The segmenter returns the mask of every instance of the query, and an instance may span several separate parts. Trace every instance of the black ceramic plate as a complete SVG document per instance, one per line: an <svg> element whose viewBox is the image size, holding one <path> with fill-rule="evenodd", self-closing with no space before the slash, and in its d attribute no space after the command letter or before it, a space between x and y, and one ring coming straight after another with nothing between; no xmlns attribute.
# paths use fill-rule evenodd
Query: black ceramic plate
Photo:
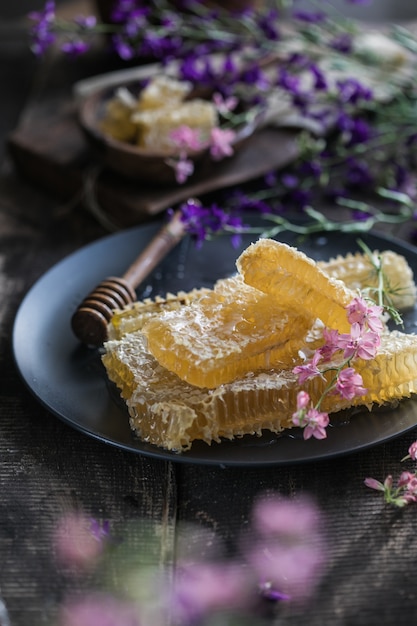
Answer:
<svg viewBox="0 0 417 626"><path fill-rule="evenodd" d="M303 462L332 457L361 450L389 440L417 426L417 399L403 401L396 409L359 412L348 419L338 419L328 430L328 439L304 441L296 430L277 436L266 431L262 437L250 436L209 446L197 441L190 451L180 455L168 452L140 441L130 431L127 412L117 393L108 382L100 358L100 351L82 346L73 335L70 326L71 315L80 302L101 280L110 275L121 275L154 234L159 226L147 225L112 235L87 246L66 258L51 269L32 287L21 304L15 322L13 337L15 361L24 380L31 391L45 407L62 420L90 436L123 449L155 458L182 462L227 465L274 465ZM239 250L233 249L228 239L219 238L207 243L198 251L187 238L163 261L138 292L138 298L201 286L211 286L215 280L234 272L236 256L252 241L248 235ZM280 239L298 247L314 258L324 259L358 249L357 236L330 233L312 236L300 243L292 234L281 235ZM405 255L417 277L417 253L413 247L404 245L397 241L370 234L360 236L373 249L391 249ZM417 310L405 314L405 330L412 333L417 326Z"/></svg>

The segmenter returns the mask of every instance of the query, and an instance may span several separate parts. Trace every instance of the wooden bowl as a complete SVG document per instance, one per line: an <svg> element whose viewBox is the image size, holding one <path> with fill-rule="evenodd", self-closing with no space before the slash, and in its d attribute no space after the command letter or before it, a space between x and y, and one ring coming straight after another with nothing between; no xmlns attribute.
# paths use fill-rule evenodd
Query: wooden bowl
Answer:
<svg viewBox="0 0 417 626"><path fill-rule="evenodd" d="M141 85L137 81L130 83L125 83L116 87L102 88L86 96L82 101L79 107L79 122L85 137L103 166L117 173L127 179L144 182L151 185L178 186L173 167L166 162L172 155L159 151L154 152L130 143L118 140L103 132L100 126L105 114L107 102L112 98L119 87L126 87L135 96L139 94ZM258 118L237 128L235 140L231 143L235 152L251 137L259 122ZM208 147L188 154L188 158L194 162L194 172L188 180L192 180L207 161L212 161ZM217 161L212 166L220 167L222 161Z"/></svg>

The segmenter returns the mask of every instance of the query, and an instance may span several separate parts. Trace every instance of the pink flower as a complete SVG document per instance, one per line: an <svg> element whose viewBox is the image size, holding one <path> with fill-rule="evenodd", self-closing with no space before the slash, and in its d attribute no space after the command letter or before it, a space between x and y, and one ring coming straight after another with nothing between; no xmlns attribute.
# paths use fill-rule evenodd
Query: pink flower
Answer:
<svg viewBox="0 0 417 626"><path fill-rule="evenodd" d="M321 515L319 510L315 503L309 498L305 496L297 499L275 496L273 497L262 496L259 500L255 502L252 512L252 524L255 531L263 537L274 537L279 536L283 539L293 541L296 539L301 540L313 532L318 532L321 525Z"/></svg>
<svg viewBox="0 0 417 626"><path fill-rule="evenodd" d="M293 413L292 418L293 423L295 426L304 427L305 423L306 410L310 402L310 397L308 393L304 391L300 391L297 395L297 407L296 412Z"/></svg>
<svg viewBox="0 0 417 626"><path fill-rule="evenodd" d="M193 175L194 169L194 163L190 160L189 160L185 154L181 154L179 159L167 159L166 162L170 167L173 167L175 173L175 177L178 184L182 184L185 183L189 176Z"/></svg>
<svg viewBox="0 0 417 626"><path fill-rule="evenodd" d="M335 392L339 393L344 398L350 400L357 396L362 396L366 394L368 390L363 387L363 381L361 375L355 371L352 367L348 367L339 372L335 387Z"/></svg>
<svg viewBox="0 0 417 626"><path fill-rule="evenodd" d="M307 408L308 405L310 401L310 397L308 393L304 391L300 391L297 395L297 410L299 411Z"/></svg>
<svg viewBox="0 0 417 626"><path fill-rule="evenodd" d="M380 342L380 338L379 334L368 330L355 321L351 326L351 330L350 334L341 334L339 338L339 345L344 351L344 358L349 359L353 357L358 357L368 361L375 358Z"/></svg>
<svg viewBox="0 0 417 626"><path fill-rule="evenodd" d="M410 446L408 450L409 457L413 460L416 461L417 459L417 440L410 445Z"/></svg>
<svg viewBox="0 0 417 626"><path fill-rule="evenodd" d="M399 487L403 487L407 486L410 482L411 480L415 478L415 474L412 473L408 471L403 471L405 472L402 472L398 481L398 485Z"/></svg>
<svg viewBox="0 0 417 626"><path fill-rule="evenodd" d="M406 485L406 487L408 494L412 494L413 496L417 496L417 477L413 474L409 479Z"/></svg>
<svg viewBox="0 0 417 626"><path fill-rule="evenodd" d="M183 125L171 131L170 136L171 140L181 149L198 150L204 147L204 143L201 141L199 129L193 128Z"/></svg>
<svg viewBox="0 0 417 626"><path fill-rule="evenodd" d="M178 624L193 624L216 611L223 609L237 608L246 605L248 597L248 591L249 579L244 568L237 565L217 562L209 563L200 562L187 564L177 569L171 604L172 611Z"/></svg>
<svg viewBox="0 0 417 626"><path fill-rule="evenodd" d="M381 318L383 307L376 305L368 305L364 299L357 297L346 307L348 312L347 314L349 323L352 324L358 323L362 327L366 326L372 331L376 333L381 333L383 329L383 324Z"/></svg>
<svg viewBox="0 0 417 626"><path fill-rule="evenodd" d="M233 148L230 144L235 140L236 135L235 131L228 129L223 129L216 127L211 130L210 137L210 154L214 160L220 160L225 157L233 155Z"/></svg>
<svg viewBox="0 0 417 626"><path fill-rule="evenodd" d="M249 564L259 578L262 590L267 586L294 601L301 601L312 595L319 581L324 564L326 558L321 545L305 540L287 544L279 542L255 543L248 556Z"/></svg>
<svg viewBox="0 0 417 626"><path fill-rule="evenodd" d="M92 566L103 551L104 541L107 538L108 532L105 528L98 525L97 521L91 519L80 513L70 513L61 518L53 534L53 544L57 559L62 565L72 567L84 569Z"/></svg>
<svg viewBox="0 0 417 626"><path fill-rule="evenodd" d="M327 437L326 428L329 423L329 416L327 413L321 412L314 408L310 408L306 415L306 425L303 431L303 437L305 440L309 439L313 437L317 439L323 439Z"/></svg>
<svg viewBox="0 0 417 626"><path fill-rule="evenodd" d="M140 626L140 619L134 607L127 603L105 594L98 593L68 601L61 609L58 618L58 626Z"/></svg>
<svg viewBox="0 0 417 626"><path fill-rule="evenodd" d="M364 484L368 487L375 490L383 492L385 492L385 489L384 484L373 478L369 477L364 480Z"/></svg>
<svg viewBox="0 0 417 626"><path fill-rule="evenodd" d="M323 516L314 501L306 496L296 499L277 496L269 497L265 495L256 502L253 509L252 531L247 538L246 552L248 564L258 577L261 594L272 599L282 599L301 600L312 594L319 580L326 560L324 541Z"/></svg>
<svg viewBox="0 0 417 626"><path fill-rule="evenodd" d="M238 103L238 99L236 97L232 96L225 98L220 93L216 92L213 96L213 102L215 106L219 113L224 115L231 111L235 109Z"/></svg>
<svg viewBox="0 0 417 626"><path fill-rule="evenodd" d="M302 384L307 381L316 376L323 376L317 366L317 365L323 357L319 349L314 354L310 362L304 365L297 366L293 369L293 373L297 375L299 384Z"/></svg>
<svg viewBox="0 0 417 626"><path fill-rule="evenodd" d="M338 330L325 328L323 331L323 336L325 343L319 350L322 356L324 361L329 361L335 353L340 349L339 340L340 336Z"/></svg>

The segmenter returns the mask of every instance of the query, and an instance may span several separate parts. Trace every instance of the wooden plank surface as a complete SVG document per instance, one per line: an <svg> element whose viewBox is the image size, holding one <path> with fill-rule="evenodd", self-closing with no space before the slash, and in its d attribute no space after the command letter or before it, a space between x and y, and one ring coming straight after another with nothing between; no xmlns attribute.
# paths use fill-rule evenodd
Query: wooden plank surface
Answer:
<svg viewBox="0 0 417 626"><path fill-rule="evenodd" d="M30 395L14 366L11 341L14 317L27 290L46 270L73 251L108 232L72 195L64 202L40 190L15 170L12 160L3 161L0 180L0 597L7 610L12 626L50 626L59 604L69 590L81 592L88 582L73 579L56 567L50 538L59 516L71 507L77 507L102 522L107 519L114 536L123 539L127 524L133 531L132 543L138 551L147 549L146 520L156 528L153 560L170 565L175 551L178 526L191 523L202 538L207 529L216 533L231 554L238 548L241 534L248 527L252 505L259 495L271 490L282 496L308 494L315 498L325 514L326 545L329 553L329 568L313 600L302 608L283 603L268 622L280 626L410 626L417 618L417 597L414 574L417 555L416 510L413 504L402 511L385 506L382 498L362 485L366 475L382 479L388 474L398 475L402 468L400 462L417 433L413 431L368 451L313 463L272 468L228 468L174 464L124 452L81 434L55 418ZM18 127L17 112L23 110L23 120L39 106L53 109L57 94L70 87L71 80L82 68L73 65L60 79L63 84L50 84L49 68L36 65L24 49L14 43L0 45L0 85L7 85L14 97L0 100L1 120L8 120L3 136ZM395 233L409 240L411 227L404 226ZM12 71L8 62L12 55L20 71Z"/></svg>

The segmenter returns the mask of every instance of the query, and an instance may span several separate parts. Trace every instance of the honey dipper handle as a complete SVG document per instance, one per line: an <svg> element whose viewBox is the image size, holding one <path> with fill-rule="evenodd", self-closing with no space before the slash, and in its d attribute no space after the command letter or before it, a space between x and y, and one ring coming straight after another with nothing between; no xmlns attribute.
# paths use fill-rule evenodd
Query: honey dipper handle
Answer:
<svg viewBox="0 0 417 626"><path fill-rule="evenodd" d="M180 212L176 212L171 219L156 235L137 258L124 273L123 278L129 285L135 288L143 281L174 246L180 241L183 236L185 231L184 222L182 221Z"/></svg>
<svg viewBox="0 0 417 626"><path fill-rule="evenodd" d="M122 277L107 277L82 301L72 316L71 321L71 326L74 333L79 340L86 345L99 346L107 339L107 327L115 309L131 304L135 299L135 289L150 273L157 265L180 240L185 232L184 224L181 219L181 215L178 211L165 226L159 230L154 237L138 257L130 266Z"/></svg>

